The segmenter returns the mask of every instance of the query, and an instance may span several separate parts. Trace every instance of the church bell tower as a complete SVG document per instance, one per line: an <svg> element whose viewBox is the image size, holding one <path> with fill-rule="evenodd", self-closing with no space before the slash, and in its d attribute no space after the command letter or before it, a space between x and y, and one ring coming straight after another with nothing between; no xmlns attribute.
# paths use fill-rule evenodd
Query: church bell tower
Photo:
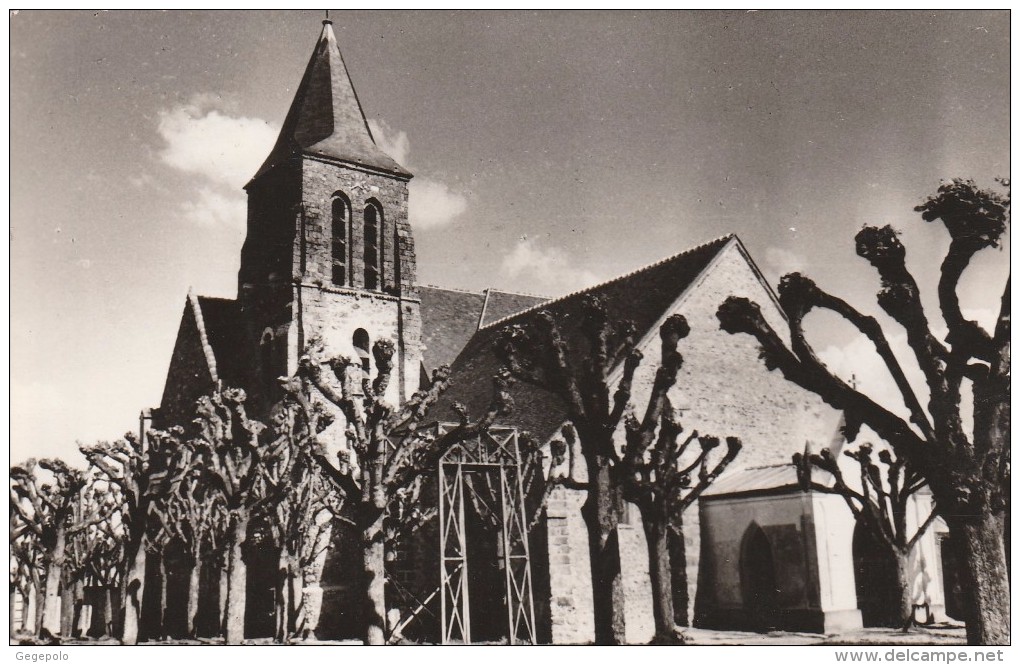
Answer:
<svg viewBox="0 0 1020 665"><path fill-rule="evenodd" d="M382 151L375 143L336 41L331 22L326 20L277 140L267 159L245 188L248 195L247 236L242 250L238 298L252 340L257 343L264 401L268 404L278 396L274 378L293 373L309 340L321 339L328 354L360 358L363 369L373 374L371 348L376 339L391 339L396 346L395 363L387 399L397 405L417 390L421 361L421 307L415 288L415 250L408 218L408 184L413 175Z"/></svg>

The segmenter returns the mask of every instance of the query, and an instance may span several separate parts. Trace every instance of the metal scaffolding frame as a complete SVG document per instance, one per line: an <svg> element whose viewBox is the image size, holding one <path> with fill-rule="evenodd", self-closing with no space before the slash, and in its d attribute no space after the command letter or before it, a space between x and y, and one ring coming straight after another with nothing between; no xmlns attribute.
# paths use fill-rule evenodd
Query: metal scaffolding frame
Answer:
<svg viewBox="0 0 1020 665"><path fill-rule="evenodd" d="M438 468L440 552L441 640L443 644L471 642L470 601L468 590L468 556L465 520L465 492L471 491L469 484L465 483L465 472L478 471L498 474L500 489L500 512L498 519L503 544L502 554L506 588L507 636L508 644L535 644L536 635L527 525L521 474L521 462L517 429L494 427L472 439L454 446L442 457ZM457 425L440 423L438 435L442 436Z"/></svg>

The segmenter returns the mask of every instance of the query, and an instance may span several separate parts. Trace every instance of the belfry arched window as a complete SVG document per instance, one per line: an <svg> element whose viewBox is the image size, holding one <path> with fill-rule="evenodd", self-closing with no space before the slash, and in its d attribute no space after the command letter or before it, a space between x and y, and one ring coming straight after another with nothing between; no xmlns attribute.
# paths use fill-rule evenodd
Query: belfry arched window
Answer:
<svg viewBox="0 0 1020 665"><path fill-rule="evenodd" d="M370 372L371 368L370 341L369 336L366 330L362 328L358 328L353 335L352 343L360 360L362 371L366 374Z"/></svg>
<svg viewBox="0 0 1020 665"><path fill-rule="evenodd" d="M332 249L332 284L340 286L347 285L348 253L348 246L351 214L348 202L342 195L336 194L332 201L332 237L331 241Z"/></svg>
<svg viewBox="0 0 1020 665"><path fill-rule="evenodd" d="M369 202L364 211L364 285L366 289L377 290L381 288L383 279L381 259L382 253L382 235L381 231L383 223L381 210L377 203Z"/></svg>

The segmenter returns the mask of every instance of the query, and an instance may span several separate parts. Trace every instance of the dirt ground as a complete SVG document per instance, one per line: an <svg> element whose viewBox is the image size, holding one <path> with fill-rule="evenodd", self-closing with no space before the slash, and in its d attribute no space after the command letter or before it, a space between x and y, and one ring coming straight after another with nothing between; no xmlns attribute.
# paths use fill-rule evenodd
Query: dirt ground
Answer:
<svg viewBox="0 0 1020 665"><path fill-rule="evenodd" d="M914 627L907 633L891 628L868 628L853 632L834 635L776 631L764 634L734 631L720 631L691 628L682 630L686 643L694 645L893 645L957 645L966 644L966 634L962 624L948 623Z"/></svg>
<svg viewBox="0 0 1020 665"><path fill-rule="evenodd" d="M691 628L682 629L686 644L701 646L722 645L800 645L861 646L912 645L923 646L962 645L967 643L963 624L937 624L932 626L913 627L908 633L888 628L871 628L835 635L776 631L765 634L735 631L720 631ZM142 643L150 645L216 644L222 640L211 639L207 640L174 640ZM60 645L82 645L115 644L115 640L76 640L61 640ZM319 645L357 644L357 641L331 642L308 641L300 644ZM11 640L11 644L44 644L30 640ZM273 644L268 638L246 642L250 644Z"/></svg>

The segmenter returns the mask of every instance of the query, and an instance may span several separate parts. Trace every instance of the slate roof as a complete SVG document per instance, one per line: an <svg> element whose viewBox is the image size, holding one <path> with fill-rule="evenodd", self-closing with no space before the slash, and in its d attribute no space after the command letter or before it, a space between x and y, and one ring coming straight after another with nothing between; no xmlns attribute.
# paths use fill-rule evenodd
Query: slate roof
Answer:
<svg viewBox="0 0 1020 665"><path fill-rule="evenodd" d="M542 297L504 292L490 289L480 292L472 292L422 285L418 289L421 300L422 335L425 348L423 359L427 370L431 371L442 365L451 364L480 326L548 300Z"/></svg>
<svg viewBox="0 0 1020 665"><path fill-rule="evenodd" d="M257 173L256 178L295 154L303 154L328 158L374 169L409 179L412 175L376 145L338 46L330 22L326 21L284 122L275 146Z"/></svg>
<svg viewBox="0 0 1020 665"><path fill-rule="evenodd" d="M229 387L248 387L251 377L251 368L255 367L255 355L246 335L246 327L242 319L239 303L235 300L201 296L197 296L194 301L198 303L200 332L208 346L207 353L211 350L215 365L212 369L214 377Z"/></svg>
<svg viewBox="0 0 1020 665"><path fill-rule="evenodd" d="M431 371L442 365L450 365L477 329L480 314L485 298L483 293L475 293L427 286L417 288L421 299L422 335L425 348L423 357L426 368Z"/></svg>
<svg viewBox="0 0 1020 665"><path fill-rule="evenodd" d="M487 297L482 318L478 327L490 325L494 322L548 301L548 298L525 294L504 292L488 288L485 293Z"/></svg>
<svg viewBox="0 0 1020 665"><path fill-rule="evenodd" d="M491 378L501 365L493 349L493 342L505 327L518 324L526 327L532 325L540 311L549 311L559 322L561 331L576 362L584 362L586 351L579 327L582 301L589 294L603 297L610 317L616 321L629 320L635 325L637 339L643 337L666 311L688 288L727 244L736 240L735 236L727 235L667 258L654 264L609 281L491 322L477 331L452 365L451 385L430 414L434 419L443 420L452 417L450 408L455 401L464 404L473 418L483 414L491 398ZM517 381L511 390L515 408L509 420L516 426L544 440L550 437L565 420L565 408L559 398L532 385Z"/></svg>

